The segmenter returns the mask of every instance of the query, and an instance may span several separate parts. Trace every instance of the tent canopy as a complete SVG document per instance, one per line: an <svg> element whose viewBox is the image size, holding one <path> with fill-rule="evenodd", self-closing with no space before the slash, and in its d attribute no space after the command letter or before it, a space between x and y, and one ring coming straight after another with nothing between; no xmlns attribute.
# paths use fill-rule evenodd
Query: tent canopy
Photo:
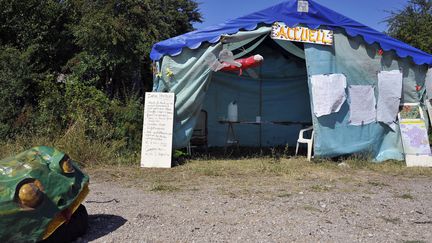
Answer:
<svg viewBox="0 0 432 243"><path fill-rule="evenodd" d="M154 45L150 55L152 60L158 60L165 55L174 56L180 54L185 47L195 49L201 46L203 42L216 43L220 40L223 35L235 34L241 30L254 30L261 24L272 24L275 22L283 22L289 26L293 27L302 24L314 29L324 25L328 28L343 28L347 34L353 37L361 35L368 44L378 43L384 51L394 50L398 56L402 58L410 56L417 65L425 64L432 65L432 55L428 54L405 43L397 40L327 8L311 0L309 0L309 13L297 12L297 0L290 0L251 14L238 18L230 20L224 23L188 33L166 40L160 42Z"/></svg>
<svg viewBox="0 0 432 243"><path fill-rule="evenodd" d="M154 61L156 59L153 92L173 92L176 96L174 121L173 147L180 148L187 146L202 107L208 112L209 146L223 146L227 140L225 124L221 124L227 113L227 105L232 101L237 101L239 105L239 120L254 121L257 115L264 121L295 121L312 122L315 131L314 152L316 157L331 157L349 154L364 153L379 161L394 159L400 160L404 158L399 129L379 122L375 122L359 126L350 124L350 107L347 100L339 111L319 118L314 115L313 97L311 93L311 76L316 75L337 73L346 76L348 86L357 85L374 87L376 99L379 93L378 86L378 72L400 70L403 74L403 89L401 102L422 103L425 97L425 78L428 68L432 63L432 56L347 18L309 0L309 13L297 13L297 0L291 0L250 15L229 21L223 24L196 31L155 44L151 56ZM270 146L295 144L300 126L282 126L278 125L258 126L237 126L236 133L242 146ZM321 25L334 30L334 42L332 46L274 40L269 37L272 29L270 25L277 21L284 22L290 26L300 24L315 28ZM252 78L246 73L240 76L234 73L213 72L206 61L209 56L217 56L224 48L233 51L236 58L260 53L264 58L263 64L253 70L260 75L258 80ZM381 48L385 51L379 55Z"/></svg>

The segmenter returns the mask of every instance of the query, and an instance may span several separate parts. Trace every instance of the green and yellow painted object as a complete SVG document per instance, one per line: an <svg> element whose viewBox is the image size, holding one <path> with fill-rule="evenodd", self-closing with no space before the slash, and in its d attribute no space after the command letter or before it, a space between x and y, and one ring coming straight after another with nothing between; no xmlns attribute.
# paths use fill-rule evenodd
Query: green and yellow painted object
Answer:
<svg viewBox="0 0 432 243"><path fill-rule="evenodd" d="M13 157L7 158L0 161L0 242L35 242L43 240L47 238L54 233L56 229L69 220L73 213L75 212L89 192L88 185L89 181L89 177L81 171L75 162L70 159L67 155L53 148L42 146L30 149Z"/></svg>

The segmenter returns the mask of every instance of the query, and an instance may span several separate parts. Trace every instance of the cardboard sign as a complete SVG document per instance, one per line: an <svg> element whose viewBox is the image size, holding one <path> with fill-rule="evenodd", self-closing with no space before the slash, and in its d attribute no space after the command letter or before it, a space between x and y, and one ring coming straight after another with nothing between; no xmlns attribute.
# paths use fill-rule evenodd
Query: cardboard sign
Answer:
<svg viewBox="0 0 432 243"><path fill-rule="evenodd" d="M419 105L414 103L406 103L402 105L402 109L398 116L402 140L406 163L410 167L415 166L432 167L432 155L430 147L426 124L424 119L423 112Z"/></svg>
<svg viewBox="0 0 432 243"><path fill-rule="evenodd" d="M144 116L143 135L141 157L141 167L152 168L170 168L171 165L173 130L174 110L174 93L165 93L147 92L145 97Z"/></svg>
<svg viewBox="0 0 432 243"><path fill-rule="evenodd" d="M285 25L284 23L277 22L273 24L272 29L271 38L274 39L292 41L298 42L311 43L323 45L333 45L333 31L329 30L319 29L311 29L304 27L294 27L292 28Z"/></svg>

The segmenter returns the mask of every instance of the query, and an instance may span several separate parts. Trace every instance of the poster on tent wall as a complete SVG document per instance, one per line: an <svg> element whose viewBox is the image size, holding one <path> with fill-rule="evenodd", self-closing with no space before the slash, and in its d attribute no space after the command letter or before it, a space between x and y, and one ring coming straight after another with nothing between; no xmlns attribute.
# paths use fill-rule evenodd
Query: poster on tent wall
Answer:
<svg viewBox="0 0 432 243"><path fill-rule="evenodd" d="M272 29L271 38L274 39L291 41L309 43L324 45L333 45L333 35L334 35L332 30L318 29L311 29L304 27L294 27L292 28L280 22L273 23Z"/></svg>
<svg viewBox="0 0 432 243"><path fill-rule="evenodd" d="M432 127L432 68L429 68L426 75L425 84L427 97L426 104L428 114L429 118L429 121Z"/></svg>
<svg viewBox="0 0 432 243"><path fill-rule="evenodd" d="M432 127L432 99L429 99L425 101L428 115L429 117L429 122Z"/></svg>
<svg viewBox="0 0 432 243"><path fill-rule="evenodd" d="M404 152L407 166L410 167L415 166L432 167L432 155L430 147L426 124L422 112L422 110L418 104L412 103L413 104L407 103L402 105L402 108L399 114L399 122Z"/></svg>
<svg viewBox="0 0 432 243"><path fill-rule="evenodd" d="M144 115L143 133L141 157L141 167L152 168L171 168L172 145L173 133L174 107L174 103L175 97L174 93L167 93L147 92L145 96Z"/></svg>

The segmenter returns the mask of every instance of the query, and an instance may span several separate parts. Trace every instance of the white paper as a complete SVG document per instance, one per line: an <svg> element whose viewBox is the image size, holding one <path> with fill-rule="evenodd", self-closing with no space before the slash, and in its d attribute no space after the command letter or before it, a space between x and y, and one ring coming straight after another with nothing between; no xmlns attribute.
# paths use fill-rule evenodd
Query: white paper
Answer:
<svg viewBox="0 0 432 243"><path fill-rule="evenodd" d="M141 166L149 168L170 168L171 165L173 130L174 110L174 93L167 93L147 92L145 98L143 134L141 157Z"/></svg>
<svg viewBox="0 0 432 243"><path fill-rule="evenodd" d="M428 99L432 99L432 68L429 68L426 75L425 83L426 91L427 93Z"/></svg>
<svg viewBox="0 0 432 243"><path fill-rule="evenodd" d="M313 105L314 114L319 117L333 113L338 112L343 104L346 100L346 94L345 90L347 85L346 81L346 77L342 74L333 74L329 75L314 75L311 77Z"/></svg>
<svg viewBox="0 0 432 243"><path fill-rule="evenodd" d="M349 87L350 105L350 125L357 125L357 126L369 124L376 121L376 101L374 91L374 87L369 85L354 85Z"/></svg>
<svg viewBox="0 0 432 243"><path fill-rule="evenodd" d="M394 70L392 71L383 71L378 74L378 88L379 96L378 94L377 115L377 121L382 122L389 125L395 122L399 109L402 92L402 81L403 77L401 72L398 70Z"/></svg>

